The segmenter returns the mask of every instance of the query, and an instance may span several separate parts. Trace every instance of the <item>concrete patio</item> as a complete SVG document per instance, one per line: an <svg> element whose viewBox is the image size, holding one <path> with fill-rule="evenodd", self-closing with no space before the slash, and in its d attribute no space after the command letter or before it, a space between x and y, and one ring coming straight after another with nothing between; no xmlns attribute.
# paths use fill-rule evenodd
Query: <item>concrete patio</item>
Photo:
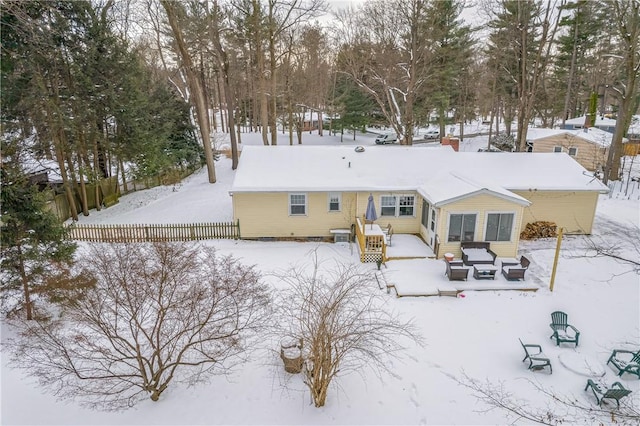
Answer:
<svg viewBox="0 0 640 426"><path fill-rule="evenodd" d="M443 259L436 260L433 252L418 236L397 234L393 236L392 245L387 247L387 255L389 259L377 274L380 287L386 287L389 292L394 292L398 297L415 296L455 296L464 291L492 291L505 290L536 291L544 286L541 280L537 279L532 271L527 271L524 281L507 281L499 270L494 279L473 279L473 267L470 267L467 281L450 281L445 274L446 265ZM500 257L496 261L496 266L500 266ZM530 268L535 269L535 262L533 262Z"/></svg>

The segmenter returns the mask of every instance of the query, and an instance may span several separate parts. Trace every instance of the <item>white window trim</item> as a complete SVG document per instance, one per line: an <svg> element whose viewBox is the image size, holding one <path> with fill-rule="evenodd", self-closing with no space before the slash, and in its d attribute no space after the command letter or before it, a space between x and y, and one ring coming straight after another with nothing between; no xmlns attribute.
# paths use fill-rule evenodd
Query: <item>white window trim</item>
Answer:
<svg viewBox="0 0 640 426"><path fill-rule="evenodd" d="M517 215L515 211L488 211L485 213L484 224L484 237L483 241L494 243L510 243L514 242L514 231L515 231ZM510 234L510 239L507 241L498 241L500 240L490 241L486 240L488 222L488 218L489 214L513 214L512 228Z"/></svg>
<svg viewBox="0 0 640 426"><path fill-rule="evenodd" d="M447 211L446 233L446 237L445 242L448 243L458 243L463 242L461 237L461 241L449 241L450 219L452 215L468 215L475 214L476 218L474 225L474 236L473 241L477 241L478 229L478 224L480 212L476 211Z"/></svg>
<svg viewBox="0 0 640 426"><path fill-rule="evenodd" d="M563 152L563 147L561 146L554 146L553 151L555 153L559 153ZM559 152L558 150L557 152L556 148L560 148Z"/></svg>
<svg viewBox="0 0 640 426"><path fill-rule="evenodd" d="M396 194L383 194L385 195L380 195L379 200L379 205L380 217L397 217L399 196ZM383 207L391 207L389 206L383 205L382 200L385 197L394 197L395 199L394 214L392 215L383 215L382 212Z"/></svg>
<svg viewBox="0 0 640 426"><path fill-rule="evenodd" d="M435 234L437 231L438 226L437 221L436 211L435 207L432 206L431 209L432 209L431 214L431 219L429 225L429 229L428 227L429 232L433 232ZM433 229L431 229L431 225L433 224Z"/></svg>
<svg viewBox="0 0 640 426"><path fill-rule="evenodd" d="M289 216L307 216L308 212L308 197L307 193L289 193L288 196L288 210ZM293 214L291 208L292 206L291 201L291 197L295 195L300 195L304 196L304 205L305 213L303 214ZM295 204L296 206L300 204Z"/></svg>
<svg viewBox="0 0 640 426"><path fill-rule="evenodd" d="M417 199L417 194L411 194L403 193L401 194L388 194L380 195L379 201L380 211L380 216L383 217L409 218L416 218L416 213L417 209L416 205ZM399 214L400 208L400 197L413 197L413 215L404 215L400 216ZM395 207L393 215L382 215L382 206L383 208L382 199L384 197L395 197Z"/></svg>
<svg viewBox="0 0 640 426"><path fill-rule="evenodd" d="M396 207L396 211L397 217L404 218L415 218L416 214L417 206L416 207L417 196L413 194L400 194L397 196ZM412 214L410 215L400 215L400 198L402 197L412 197L413 199L412 210ZM402 206L405 207L409 207L407 206Z"/></svg>
<svg viewBox="0 0 640 426"><path fill-rule="evenodd" d="M329 192L327 195L327 211L330 213L341 212L342 208L342 193L340 192ZM337 196L338 198L338 209L336 210L331 210L331 200L332 196Z"/></svg>
<svg viewBox="0 0 640 426"><path fill-rule="evenodd" d="M578 148L576 147L569 147L568 151L568 155L572 156L573 157L577 157L578 152ZM571 149L575 149L575 153L573 154L571 154Z"/></svg>

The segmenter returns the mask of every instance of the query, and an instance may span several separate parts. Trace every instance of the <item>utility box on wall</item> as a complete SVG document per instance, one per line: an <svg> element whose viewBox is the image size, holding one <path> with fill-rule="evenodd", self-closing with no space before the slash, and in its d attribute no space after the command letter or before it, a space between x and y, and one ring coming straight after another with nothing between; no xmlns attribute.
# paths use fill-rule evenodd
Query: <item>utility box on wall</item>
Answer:
<svg viewBox="0 0 640 426"><path fill-rule="evenodd" d="M350 240L351 235L351 231L348 229L333 229L329 232L334 235L334 243L349 242Z"/></svg>

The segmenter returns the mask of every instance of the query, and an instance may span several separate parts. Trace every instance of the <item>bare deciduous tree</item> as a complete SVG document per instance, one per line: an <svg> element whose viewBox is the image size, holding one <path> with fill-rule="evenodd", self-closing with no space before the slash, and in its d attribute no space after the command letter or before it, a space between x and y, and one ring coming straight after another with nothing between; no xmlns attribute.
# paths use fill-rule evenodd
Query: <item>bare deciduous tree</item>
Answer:
<svg viewBox="0 0 640 426"><path fill-rule="evenodd" d="M191 54L185 41L181 24L181 18L184 19L184 7L181 3L164 0L160 0L161 3L165 10L170 28L175 40L176 51L181 61L181 66L185 73L190 96L195 108L195 114L196 116L204 151L208 174L209 183L216 183L216 177L213 150L211 146L210 126L206 95L201 75L198 74L198 71L193 62Z"/></svg>
<svg viewBox="0 0 640 426"><path fill-rule="evenodd" d="M503 383L497 383L489 381L483 382L463 374L462 378L453 378L461 385L471 390L476 397L492 409L496 409L508 412L515 418L514 423L521 419L528 424L558 425L567 423L574 424L608 424L637 425L640 420L640 409L637 404L637 400L630 398L620 399L620 409L600 407L584 399L579 399L572 395L562 395L531 380L527 380L531 385L532 389L548 398L549 404L546 408L536 408L523 398L518 398L511 392L507 390Z"/></svg>
<svg viewBox="0 0 640 426"><path fill-rule="evenodd" d="M83 404L100 409L118 409L133 405L147 395L156 402L172 381L194 384L205 380L215 374L222 374L241 360L251 339L263 325L268 314L269 298L257 272L253 268L242 265L235 258L218 256L213 248L183 244L157 243L152 245L101 245L93 247L81 263L95 272L96 286L85 293L85 297L63 307L60 318L47 323L34 321L16 323L21 332L19 337L10 342L14 363L29 370L45 388L51 389L58 397L77 399Z"/></svg>
<svg viewBox="0 0 640 426"><path fill-rule="evenodd" d="M609 150L604 176L604 182L619 179L620 161L623 153L622 143L631 122L632 115L638 107L638 93L640 89L640 47L640 0L617 0L606 3L611 5L611 18L615 23L616 35L619 41L622 53L620 57L621 63L621 76L612 87L614 94L619 103L615 130Z"/></svg>
<svg viewBox="0 0 640 426"><path fill-rule="evenodd" d="M324 406L329 386L338 375L359 370L367 366L386 369L385 358L403 350L402 340L420 344L421 339L411 321L403 321L384 304L384 300L377 290L371 271L365 271L354 265L337 263L330 268L321 268L316 252L312 268L293 268L279 277L289 288L282 295L278 305L281 323L278 333L301 339L304 362L304 381L310 392L316 407Z"/></svg>
<svg viewBox="0 0 640 426"><path fill-rule="evenodd" d="M619 270L616 275L632 272L640 275L640 233L640 227L637 225L628 225L617 223L615 232L619 237L614 239L595 236L586 237L584 241L585 245L582 247L580 252L570 256L577 258L592 258L607 257L611 258L624 267Z"/></svg>

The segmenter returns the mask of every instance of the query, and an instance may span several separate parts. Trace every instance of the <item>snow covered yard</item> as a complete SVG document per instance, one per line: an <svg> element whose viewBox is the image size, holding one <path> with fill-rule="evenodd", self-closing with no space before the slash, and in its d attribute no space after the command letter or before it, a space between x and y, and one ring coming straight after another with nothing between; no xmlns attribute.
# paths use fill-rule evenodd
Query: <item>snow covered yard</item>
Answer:
<svg viewBox="0 0 640 426"><path fill-rule="evenodd" d="M267 341L252 354L251 361L226 378L220 376L191 388L173 384L156 403L148 400L129 410L115 413L86 410L73 403L59 402L44 392L21 371L9 367L2 353L1 424L437 424L506 424L517 418L504 411L490 409L465 385L476 379L485 388L503 386L521 406L561 414L566 410L538 390L536 385L563 397L574 397L580 404L596 407L592 393L583 392L588 378L578 366L562 365L568 354L595 359L606 374L601 379L609 384L617 380L633 392L628 398L640 406L640 379L629 374L619 378L606 362L613 348L640 349L640 278L629 266L608 257L586 258L586 237L571 236L564 239L553 293L548 288L556 240L522 242L519 250L533 261L525 280L539 287L537 292L503 291L464 291L465 297L396 297L374 286L370 291L383 293L389 308L398 311L403 317L415 319L426 345L409 347L403 358L391 358L388 365L392 375L371 370L340 377L331 388L326 407L314 408L300 376L285 373L276 351L278 342ZM80 223L170 223L231 220L231 199L227 193L234 176L227 158L217 163L218 184L206 185L206 172L196 173L179 186L156 188L124 196L118 205L82 218ZM279 291L278 273L295 264L308 263L310 251L316 249L322 260L358 263L357 249L346 244L237 241L207 241L224 254L232 254L262 271L265 281ZM601 196L592 240L623 244L630 228L639 226L640 201ZM419 282L427 277L426 270L433 268L427 279L447 284L442 260L418 259L392 261L382 272L389 279ZM569 322L581 330L580 346L564 345L558 348L550 338L550 312L561 310L569 314ZM553 373L528 371L518 337L526 343L540 344L553 365ZM305 135L304 143L339 143L339 136L318 138ZM487 141L475 137L461 146L470 152ZM619 254L636 259L639 254L627 243ZM345 144L373 144L373 137L365 136ZM588 416L569 418L577 424L590 423ZM398 248L414 243L393 236ZM362 266L376 273L375 263ZM4 326L3 338L12 333ZM245 143L260 143L247 137Z"/></svg>

